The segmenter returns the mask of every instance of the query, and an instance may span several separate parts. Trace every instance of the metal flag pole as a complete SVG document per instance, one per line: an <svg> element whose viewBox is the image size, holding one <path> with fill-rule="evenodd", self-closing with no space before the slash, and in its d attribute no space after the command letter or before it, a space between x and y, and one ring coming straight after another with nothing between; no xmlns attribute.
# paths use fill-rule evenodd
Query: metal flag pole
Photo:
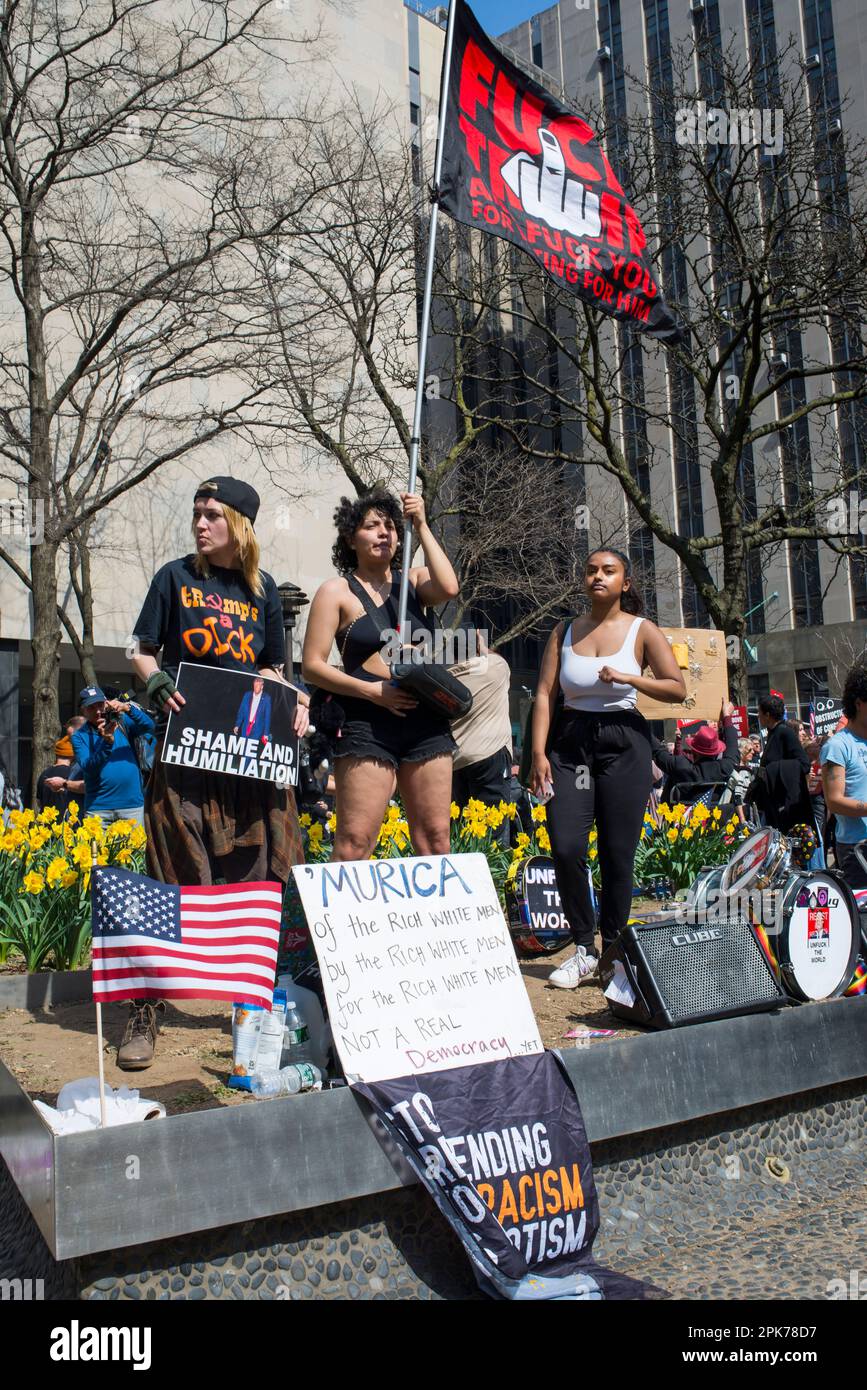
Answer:
<svg viewBox="0 0 867 1390"><path fill-rule="evenodd" d="M444 152L444 139L447 114L457 0L449 0L449 7L441 85L436 154L429 231L429 240L418 351L418 372L411 439L408 493L414 493L416 489L420 448L424 385L429 335L439 209L439 194ZM404 524L403 552L398 617L398 630L402 647L406 645L405 634L408 600L413 528L410 520Z"/></svg>
<svg viewBox="0 0 867 1390"><path fill-rule="evenodd" d="M95 1005L96 1011L97 1044L98 1050L98 1076L100 1119L100 1128L106 1128L105 1085L104 1062L104 1045L101 1002L97 1001ZM93 894L94 878L98 863L98 847L96 841L91 840L91 895Z"/></svg>
<svg viewBox="0 0 867 1390"><path fill-rule="evenodd" d="M97 1041L98 1051L98 1074L100 1117L100 1128L106 1128L105 1086L104 1063L104 1046L101 1002L96 1002Z"/></svg>

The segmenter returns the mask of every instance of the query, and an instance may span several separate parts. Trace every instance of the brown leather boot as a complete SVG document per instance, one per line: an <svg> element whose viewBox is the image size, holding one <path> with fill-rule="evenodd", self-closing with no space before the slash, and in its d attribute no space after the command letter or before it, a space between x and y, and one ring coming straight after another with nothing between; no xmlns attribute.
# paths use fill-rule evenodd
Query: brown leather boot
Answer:
<svg viewBox="0 0 867 1390"><path fill-rule="evenodd" d="M156 1038L159 1031L159 1016L165 1012L165 1001L133 1000L130 1004L130 1012L123 1040L117 1054L117 1066L124 1070L140 1070L148 1068L152 1063L154 1057Z"/></svg>

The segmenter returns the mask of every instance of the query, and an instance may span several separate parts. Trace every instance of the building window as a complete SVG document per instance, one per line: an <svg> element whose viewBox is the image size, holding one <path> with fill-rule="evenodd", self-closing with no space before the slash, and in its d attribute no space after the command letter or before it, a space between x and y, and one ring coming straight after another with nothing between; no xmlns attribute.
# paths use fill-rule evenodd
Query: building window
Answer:
<svg viewBox="0 0 867 1390"><path fill-rule="evenodd" d="M757 713L759 700L770 693L770 681L768 675L749 675L748 680L748 710L753 713Z"/></svg>
<svg viewBox="0 0 867 1390"><path fill-rule="evenodd" d="M627 105L624 71L620 0L599 0L598 33L600 45L608 46L612 61L601 65L606 152L610 163L625 190L630 186L628 155L629 151ZM616 329L622 368L620 386L623 398L622 415L623 444L630 472L645 496L650 497L649 449L647 437L642 346L639 333L627 324L617 323ZM630 530L629 555L642 587L649 617L656 619L656 579L653 537L649 528L642 524Z"/></svg>
<svg viewBox="0 0 867 1390"><path fill-rule="evenodd" d="M809 715L809 705L820 699L830 695L827 667L802 668L796 671L796 676L799 710L799 717L803 720L807 720Z"/></svg>
<svg viewBox="0 0 867 1390"><path fill-rule="evenodd" d="M830 239L848 236L849 216L848 179L842 144L833 138L830 124L840 116L841 106L831 0L802 0L806 56L819 55L819 64L808 66L807 77L811 102L816 118L816 166L818 187L822 198L825 235ZM867 491L867 406L862 399L840 404L837 409L843 479L849 479L862 495ZM840 364L863 357L860 331L847 324L844 311L830 314L829 327L832 361ZM853 612L856 618L867 618L867 564L862 556L852 556L848 564ZM856 374L843 370L835 373L835 389L843 392L856 384Z"/></svg>
<svg viewBox="0 0 867 1390"><path fill-rule="evenodd" d="M413 9L407 9L408 31L408 48L409 68L411 73L420 74L420 68L419 16Z"/></svg>
<svg viewBox="0 0 867 1390"><path fill-rule="evenodd" d="M810 436L807 416L803 415L781 434L783 500L789 520L796 525L809 525L815 523ZM757 108L777 109L781 104L773 0L747 0L748 42L755 70L754 102ZM818 543L814 540L797 540L787 544L794 626L820 625L823 620L822 591ZM760 195L766 208L776 206L789 195L778 157L772 156L764 162L759 179ZM803 376L789 381L775 393L779 417L794 415L806 405L806 388ZM803 368L803 355L800 331L794 323L785 327L777 334L774 351L785 356L791 368Z"/></svg>
<svg viewBox="0 0 867 1390"><path fill-rule="evenodd" d="M867 560L862 556L850 556L850 581L852 592L855 619L867 619Z"/></svg>

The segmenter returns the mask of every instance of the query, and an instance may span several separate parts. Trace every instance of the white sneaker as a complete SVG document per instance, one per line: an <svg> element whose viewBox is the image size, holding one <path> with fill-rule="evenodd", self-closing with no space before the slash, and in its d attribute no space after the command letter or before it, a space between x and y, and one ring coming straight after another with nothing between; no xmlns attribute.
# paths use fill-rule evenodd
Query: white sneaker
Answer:
<svg viewBox="0 0 867 1390"><path fill-rule="evenodd" d="M567 989L573 989L583 983L589 983L597 977L598 965L598 960L596 956L588 952L584 946L578 946L574 955L552 973L548 979L548 983L558 988Z"/></svg>

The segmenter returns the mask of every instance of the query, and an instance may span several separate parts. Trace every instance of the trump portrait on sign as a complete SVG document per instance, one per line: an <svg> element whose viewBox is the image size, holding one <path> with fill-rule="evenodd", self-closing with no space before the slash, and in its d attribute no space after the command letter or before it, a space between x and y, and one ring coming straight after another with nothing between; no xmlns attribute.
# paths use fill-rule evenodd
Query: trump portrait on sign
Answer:
<svg viewBox="0 0 867 1390"><path fill-rule="evenodd" d="M264 692L264 678L258 677L253 680L252 690L245 693L242 698L237 713L233 732L248 738L260 739L266 742L270 739L271 727L271 697Z"/></svg>

